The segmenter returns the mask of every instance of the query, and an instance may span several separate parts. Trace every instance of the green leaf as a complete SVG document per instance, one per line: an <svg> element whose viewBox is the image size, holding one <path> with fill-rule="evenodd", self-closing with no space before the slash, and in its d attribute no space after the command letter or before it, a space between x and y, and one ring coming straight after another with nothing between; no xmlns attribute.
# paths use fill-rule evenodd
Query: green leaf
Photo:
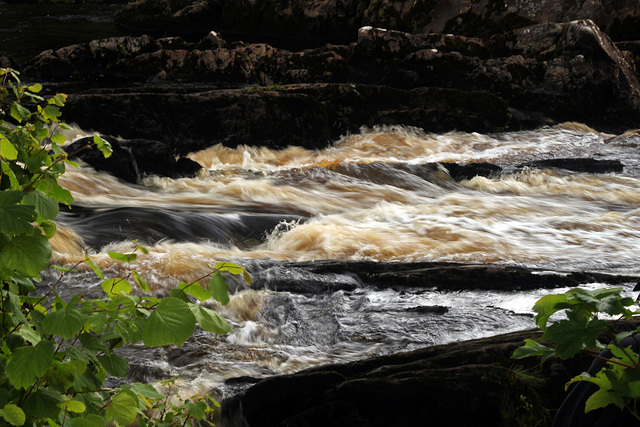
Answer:
<svg viewBox="0 0 640 427"><path fill-rule="evenodd" d="M40 334L27 325L23 324L17 332L17 334L27 341L34 345L38 344L42 338Z"/></svg>
<svg viewBox="0 0 640 427"><path fill-rule="evenodd" d="M243 274L243 278L245 282L248 286L251 286L252 284L252 279L249 273L245 270L244 270L242 274Z"/></svg>
<svg viewBox="0 0 640 427"><path fill-rule="evenodd" d="M121 378L125 377L129 369L129 365L128 360L112 352L98 357L98 359L107 372L112 375Z"/></svg>
<svg viewBox="0 0 640 427"><path fill-rule="evenodd" d="M62 134L55 134L51 136L51 140L53 143L61 145L65 143L66 141L66 137Z"/></svg>
<svg viewBox="0 0 640 427"><path fill-rule="evenodd" d="M18 104L15 104L11 107L10 111L10 115L16 120L21 123L26 120L30 117L31 113L28 109Z"/></svg>
<svg viewBox="0 0 640 427"><path fill-rule="evenodd" d="M612 404L624 410L625 404L624 399L616 393L606 390L600 389L597 391L588 398L585 404L585 413L589 412L596 409L605 407Z"/></svg>
<svg viewBox="0 0 640 427"><path fill-rule="evenodd" d="M101 286L104 291L109 295L120 295L121 292L123 292L127 295L131 293L132 288L130 283L124 279L116 278L113 278L102 281Z"/></svg>
<svg viewBox="0 0 640 427"><path fill-rule="evenodd" d="M60 402L57 406L62 409L70 412L77 413L81 413L85 412L86 408L85 404L82 402L75 400L69 400L65 402Z"/></svg>
<svg viewBox="0 0 640 427"><path fill-rule="evenodd" d="M74 338L82 329L88 317L75 308L70 306L63 308L49 314L43 319L42 324L43 331L48 334L55 335L69 339Z"/></svg>
<svg viewBox="0 0 640 427"><path fill-rule="evenodd" d="M204 418L206 414L206 411L208 407L206 403L202 401L196 402L191 402L185 405L186 413L191 417L196 420L200 420Z"/></svg>
<svg viewBox="0 0 640 427"><path fill-rule="evenodd" d="M55 121L59 118L61 114L60 110L58 106L52 105L47 105L49 106L45 107L43 113L44 113L44 117L52 120Z"/></svg>
<svg viewBox="0 0 640 427"><path fill-rule="evenodd" d="M60 107L63 107L66 101L67 97L67 95L63 93L59 93L55 95L49 100L49 103L52 103Z"/></svg>
<svg viewBox="0 0 640 427"><path fill-rule="evenodd" d="M0 136L0 157L4 158L4 159L12 161L17 159L18 152L8 139Z"/></svg>
<svg viewBox="0 0 640 427"><path fill-rule="evenodd" d="M146 292L150 292L150 288L146 281L141 277L137 271L133 270L132 269L132 273L136 282L141 289Z"/></svg>
<svg viewBox="0 0 640 427"><path fill-rule="evenodd" d="M59 210L58 202L39 191L33 191L24 196L24 200L25 204L30 205L34 207L36 212L43 218L52 220L55 219L58 214Z"/></svg>
<svg viewBox="0 0 640 427"><path fill-rule="evenodd" d="M128 393L123 392L113 397L107 409L106 415L107 421L112 422L117 420L118 423L122 425L129 425L135 421L137 414L137 399Z"/></svg>
<svg viewBox="0 0 640 427"><path fill-rule="evenodd" d="M190 308L201 328L210 332L221 335L232 332L231 328L227 321L216 312L207 308L193 304L190 304Z"/></svg>
<svg viewBox="0 0 640 427"><path fill-rule="evenodd" d="M44 179L35 184L35 188L41 191L49 197L60 202L64 203L68 205L74 201L73 197L70 192L66 189L60 186L54 179L50 177L50 179Z"/></svg>
<svg viewBox="0 0 640 427"><path fill-rule="evenodd" d="M90 259L87 253L85 253L85 262L91 267L94 272L99 278L104 280L104 276L101 270L98 266L94 261Z"/></svg>
<svg viewBox="0 0 640 427"><path fill-rule="evenodd" d="M559 309L556 309L556 305L563 303L567 301L567 296L562 294L560 295L551 294L543 297L536 302L533 309L537 313L535 320L538 327L544 329L550 316L554 314Z"/></svg>
<svg viewBox="0 0 640 427"><path fill-rule="evenodd" d="M19 274L29 277L37 276L42 270L48 266L51 255L51 248L48 240L43 235L36 235L34 236L18 236L13 238L0 252L0 268L3 267L10 272L14 270Z"/></svg>
<svg viewBox="0 0 640 427"><path fill-rule="evenodd" d="M596 339L608 326L607 322L599 319L587 320L579 316L578 317L572 316L573 313L569 312L569 319L559 321L548 327L541 339L543 341L556 346L556 356L564 359L572 357L585 347L590 348L596 347Z"/></svg>
<svg viewBox="0 0 640 427"><path fill-rule="evenodd" d="M179 283L179 289L203 302L204 302L211 298L212 296L211 292L198 283L197 282L190 284L183 282Z"/></svg>
<svg viewBox="0 0 640 427"><path fill-rule="evenodd" d="M33 207L19 204L24 194L20 191L5 191L0 193L0 232L10 235L16 235L28 232L30 230L34 228L30 223L36 219L36 213Z"/></svg>
<svg viewBox="0 0 640 427"><path fill-rule="evenodd" d="M34 83L36 84L27 87L28 90L34 93L36 93L40 92L43 88L41 84L39 83Z"/></svg>
<svg viewBox="0 0 640 427"><path fill-rule="evenodd" d="M137 256L137 254L133 253L125 254L117 252L108 252L108 256L113 259L124 262L131 262L136 260Z"/></svg>
<svg viewBox="0 0 640 427"><path fill-rule="evenodd" d="M155 387L149 384L139 383L135 383L131 388L132 391L139 395L143 396L147 398L156 399L162 399L166 397L166 396L158 392Z"/></svg>
<svg viewBox="0 0 640 427"><path fill-rule="evenodd" d="M154 312L149 317L144 327L143 334L143 341L146 346L153 347L172 344L180 346L191 336L195 329L196 320L187 303L179 299L172 297L168 297L161 301Z"/></svg>
<svg viewBox="0 0 640 427"><path fill-rule="evenodd" d="M95 144L98 149L103 155L105 158L109 158L113 152L111 145L109 142L103 139L98 135L94 135L93 139Z"/></svg>
<svg viewBox="0 0 640 427"><path fill-rule="evenodd" d="M57 405L64 400L63 399L60 393L54 390L40 388L29 396L24 403L23 408L32 418L56 418L60 410Z"/></svg>
<svg viewBox="0 0 640 427"><path fill-rule="evenodd" d="M57 230L57 228L54 222L47 220L43 220L40 224L41 229L44 234L45 238L50 239L56 234Z"/></svg>
<svg viewBox="0 0 640 427"><path fill-rule="evenodd" d="M30 387L38 378L44 375L53 362L53 342L44 340L34 347L22 347L15 350L9 359L5 368L5 374L13 386L17 389Z"/></svg>
<svg viewBox="0 0 640 427"><path fill-rule="evenodd" d="M215 265L215 269L219 271L225 271L234 274L242 274L245 270L245 269L237 265L232 263L220 262Z"/></svg>
<svg viewBox="0 0 640 427"><path fill-rule="evenodd" d="M9 404L5 405L2 411L2 415L5 420L12 425L17 426L21 426L25 424L26 418L25 414L21 408L14 404Z"/></svg>
<svg viewBox="0 0 640 427"><path fill-rule="evenodd" d="M515 359L520 359L528 357L537 356L541 356L541 360L540 365L544 364L547 359L555 354L555 350L552 348L543 345L531 339L525 339L525 345L516 349L511 357Z"/></svg>
<svg viewBox="0 0 640 427"><path fill-rule="evenodd" d="M219 271L216 271L208 282L208 286L214 299L220 302L223 306L228 304L230 300L228 293L228 286L221 275Z"/></svg>

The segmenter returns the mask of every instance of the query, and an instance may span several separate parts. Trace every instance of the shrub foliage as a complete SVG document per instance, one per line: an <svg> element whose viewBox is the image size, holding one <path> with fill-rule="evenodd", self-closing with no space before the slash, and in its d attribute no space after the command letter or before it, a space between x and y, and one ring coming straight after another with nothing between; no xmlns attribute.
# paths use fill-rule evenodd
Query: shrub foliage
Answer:
<svg viewBox="0 0 640 427"><path fill-rule="evenodd" d="M164 298L153 297L144 278L133 269L126 277L107 278L87 254L84 261L98 275L104 294L101 298L90 299L78 294L64 301L56 291L59 281L44 291L35 289L42 271L50 266L51 250L49 239L57 232L55 224L59 203L70 204L73 196L56 182L68 164L74 165L61 146L66 141L61 131L68 127L59 120L67 95L42 96L41 84L24 85L15 70L0 68L0 415L0 419L11 425L89 426L118 425L184 425L190 422L206 421L215 403L203 395L173 403L170 397L171 380L158 389L148 384L136 383L114 388L104 387L107 376L125 378L129 368L129 361L117 353L120 347L141 342L146 346L181 345L192 335L196 326L219 335L232 331L224 318L201 303L214 299L225 305L229 301L227 286L220 272L242 275L250 285L250 278L243 268L231 263L218 263L210 274L192 283L181 283ZM136 244L128 254L110 252L108 256L125 263L134 261L139 254L148 250ZM112 150L107 142L95 135L92 145L108 157ZM61 278L71 270L59 267Z"/></svg>

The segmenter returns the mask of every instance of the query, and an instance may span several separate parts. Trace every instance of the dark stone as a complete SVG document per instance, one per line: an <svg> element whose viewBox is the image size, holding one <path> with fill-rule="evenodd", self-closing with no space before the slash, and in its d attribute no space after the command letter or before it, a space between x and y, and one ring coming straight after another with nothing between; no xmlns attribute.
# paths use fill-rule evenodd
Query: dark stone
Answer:
<svg viewBox="0 0 640 427"><path fill-rule="evenodd" d="M622 53L592 21L576 21L560 24L541 24L500 34L488 39L438 34L410 34L373 28L361 28L357 43L347 46L328 45L317 49L292 52L263 44L225 44L217 38L211 49L199 50L194 45L177 39L153 39L148 36L113 38L42 53L24 68L27 75L44 78L76 78L86 83L96 81L118 83L141 81L148 85L143 89L105 89L70 97L65 117L85 127L130 138L169 140L179 154L204 147L204 141L234 145L247 143L281 147L292 144L316 149L345 133L356 132L363 126L405 124L436 133L451 130L489 132L533 127L567 121L578 121L603 131L617 133L636 126L640 119L640 85L628 53ZM219 88L245 84L254 86L233 91ZM195 86L178 88L175 83L194 82Z"/></svg>
<svg viewBox="0 0 640 427"><path fill-rule="evenodd" d="M525 331L489 338L443 345L351 363L313 368L293 375L273 377L258 383L241 394L222 402L222 423L228 427L277 426L422 426L426 425L487 426L518 426L547 425L565 396L564 385L570 378L587 369L592 359L584 354L562 362L552 358L539 369L537 358L514 360L509 357L516 348L522 345L525 338L539 339L540 333L536 331Z"/></svg>
<svg viewBox="0 0 640 427"><path fill-rule="evenodd" d="M82 138L67 146L65 150L74 157L82 160L97 170L109 172L119 178L132 183L138 183L144 175L155 175L175 178L180 177L192 177L202 168L199 164L187 158L182 158L177 161L170 145L159 141L142 139L120 140L111 137L101 136L112 145L113 153L108 159L98 150L89 146L94 142L92 137Z"/></svg>
<svg viewBox="0 0 640 427"><path fill-rule="evenodd" d="M121 146L119 142L113 138L103 136L103 139L110 143L113 152L109 158L105 158L103 154L97 148L92 148L93 138L91 137L82 138L65 147L65 151L69 154L70 158L76 158L80 159L94 168L99 170L108 172L119 178L132 183L138 183L140 179L140 175L135 158L129 148Z"/></svg>
<svg viewBox="0 0 640 427"><path fill-rule="evenodd" d="M387 87L346 84L305 84L258 91L249 89L221 90L182 94L174 93L115 93L108 91L101 93L70 95L65 110L65 118L85 128L98 129L106 133L117 134L130 139L137 138L170 141L174 150L181 155L220 143L230 146L242 144L257 145L279 148L295 145L311 148L324 148L341 135L351 132L358 132L361 126L390 125L402 124L419 127L429 131L440 132L455 129L470 131L488 131L508 125L510 117L507 106L500 98L485 92L467 92L453 89L423 88L404 90Z"/></svg>
<svg viewBox="0 0 640 427"><path fill-rule="evenodd" d="M384 262L319 260L312 262L291 262L277 263L272 266L254 274L254 288L264 288L305 293L323 293L326 288L350 290L360 286L374 286L382 289L391 288L400 290L408 288L451 290L473 289L513 291L517 290L564 287L573 287L596 282L612 284L636 282L637 278L633 276L574 271L555 271L490 264L471 264L436 262ZM300 284L301 280L292 280L303 276L309 279Z"/></svg>
<svg viewBox="0 0 640 427"><path fill-rule="evenodd" d="M600 160L589 158L562 158L560 159L548 159L531 162L524 165L520 165L520 167L526 166L536 168L554 168L563 169L576 172L596 173L623 172L624 166L619 160Z"/></svg>
<svg viewBox="0 0 640 427"><path fill-rule="evenodd" d="M493 164L480 162L478 163L471 163L463 165L455 163L449 163L443 162L441 164L449 173L453 179L457 181L464 180L469 180L476 176L488 177L500 174L502 171L501 167Z"/></svg>

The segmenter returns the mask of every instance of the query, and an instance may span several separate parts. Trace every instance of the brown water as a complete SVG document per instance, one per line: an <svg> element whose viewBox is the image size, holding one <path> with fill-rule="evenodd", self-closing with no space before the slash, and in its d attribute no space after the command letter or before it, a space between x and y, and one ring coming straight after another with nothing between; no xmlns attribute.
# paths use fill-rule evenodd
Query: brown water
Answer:
<svg viewBox="0 0 640 427"><path fill-rule="evenodd" d="M55 262L70 263L81 260L88 244L93 258L112 275L125 272L105 254L110 250L128 251L134 238L147 245L150 254L141 256L133 265L160 294L180 282L200 277L219 261L232 261L246 266L254 276L254 290L235 282L231 305L217 308L233 325L234 334L219 338L201 332L182 349L130 350L137 363L131 378L151 381L178 375L199 391L215 388L221 396L234 390L223 385L224 379L241 376L261 377L290 372L323 363L351 360L532 327L531 306L536 299L548 292L542 289L528 292L407 290L403 292L373 288L347 274L322 275L294 267L280 268L278 261L348 260L481 262L567 270L592 270L640 275L640 135L632 132L617 136L601 134L576 123L533 131L486 135L455 132L437 135L402 127L371 129L343 138L325 150L312 151L294 147L280 151L246 146L233 149L216 146L189 156L206 168L196 178L172 179L149 176L137 187L85 167L71 168L61 181L87 212L60 215L60 233L54 240ZM624 173L591 174L517 167L535 159L582 157L622 160ZM455 182L444 169L423 165L441 161L494 163L506 169L500 176ZM325 292L307 293L269 291L280 280L326 284ZM100 287L91 273L81 271L67 278L68 292L87 292ZM413 309L436 305L449 308L443 314ZM354 285L332 290L335 283Z"/></svg>

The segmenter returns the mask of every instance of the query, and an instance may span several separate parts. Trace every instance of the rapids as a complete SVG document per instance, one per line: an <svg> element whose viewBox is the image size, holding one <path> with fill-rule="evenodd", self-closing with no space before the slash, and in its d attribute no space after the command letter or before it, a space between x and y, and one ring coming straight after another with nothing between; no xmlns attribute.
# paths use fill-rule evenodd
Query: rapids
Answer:
<svg viewBox="0 0 640 427"><path fill-rule="evenodd" d="M244 265L255 277L252 289L233 281L234 294L228 307L213 306L231 323L234 333L222 338L199 331L183 348L127 349L135 363L128 379L152 381L178 376L188 392L214 389L220 398L261 377L297 371L318 364L351 360L533 327L531 305L549 290L517 291L456 291L371 288L348 274L320 274L276 267L280 261L365 260L380 262L437 262L488 263L570 271L594 271L640 275L640 147L639 134L606 135L573 122L537 130L486 135L456 132L437 135L406 127L363 129L360 134L347 135L324 150L312 151L295 146L279 151L250 146L229 148L217 145L189 156L204 167L196 178L171 179L148 175L141 185L131 185L88 167L70 168L59 182L73 193L77 206L58 217L59 234L52 241L55 263L72 264L83 261L85 249L108 274L123 275L126 269L106 256L108 250L128 251L135 239L150 250L132 265L160 295L181 281L196 280L221 260ZM620 160L625 165L623 173L592 174L553 169L533 169L522 165L535 160L577 157ZM436 162L489 162L504 168L499 176L456 182ZM64 279L64 292L89 294L100 290L99 280L81 266ZM316 293L277 292L270 290L278 280L320 283L327 291ZM46 273L44 282L55 280L58 273L52 270ZM338 282L350 287L333 287Z"/></svg>

